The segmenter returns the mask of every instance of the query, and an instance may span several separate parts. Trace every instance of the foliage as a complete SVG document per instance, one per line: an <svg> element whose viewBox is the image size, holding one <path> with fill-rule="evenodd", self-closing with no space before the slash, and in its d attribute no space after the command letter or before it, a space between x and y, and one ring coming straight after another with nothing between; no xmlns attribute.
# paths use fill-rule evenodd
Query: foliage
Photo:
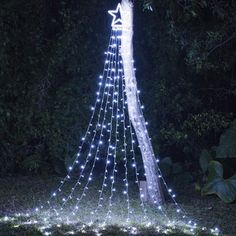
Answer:
<svg viewBox="0 0 236 236"><path fill-rule="evenodd" d="M216 147L216 158L221 158L236 157L236 120L234 120L229 128L221 135L220 139L220 143L218 147Z"/></svg>
<svg viewBox="0 0 236 236"><path fill-rule="evenodd" d="M172 159L169 157L164 157L166 158L162 158L159 164L160 168L164 175L169 176L172 174L178 174L183 172L183 166L181 165L182 164L177 162L173 163Z"/></svg>
<svg viewBox="0 0 236 236"><path fill-rule="evenodd" d="M191 172L187 170L186 165L183 164L185 163L179 162L174 162L172 157L165 157L160 160L159 165L161 171L164 176L165 177L169 178L175 185L179 185L181 182L181 185L187 185L193 181L193 176Z"/></svg>
<svg viewBox="0 0 236 236"><path fill-rule="evenodd" d="M143 82L141 86L147 91L144 95L144 103L148 105L146 112L155 131L151 130L157 149L161 155L174 157L182 161L187 160L193 163L198 160L199 154L203 148L209 147L217 144L221 133L227 128L235 114L235 109L232 107L235 100L234 92L235 88L234 82L236 77L231 73L235 62L233 49L236 41L230 36L234 35L235 27L231 24L236 20L231 17L235 9L235 5L225 1L221 4L211 1L164 1L152 1L155 8L154 13L149 13L145 22L149 27L144 27L139 20L139 30L142 35L148 35L147 43L143 44L142 51L146 51L146 54L141 54L137 52L140 65L145 65L144 70L139 70L140 76L139 80ZM149 93L155 94L155 101L150 102ZM150 57L152 63L145 63ZM215 48L207 57L205 55ZM150 29L156 29L156 32L150 31ZM228 43L223 42L228 38ZM151 49L157 48L155 52ZM139 38L137 34L137 43ZM223 16L218 13L222 12Z"/></svg>
<svg viewBox="0 0 236 236"><path fill-rule="evenodd" d="M53 172L63 174L77 150L81 136L86 128L90 113L88 107L92 103L98 72L102 70L103 52L107 44L110 25L106 11L116 5L117 1L106 0L102 1L94 0L90 1L60 0L55 2L43 1L10 0L2 2L0 12L0 134L1 138L0 149L0 174L26 172L48 173ZM145 1L141 0L136 6L134 24L135 29L134 42L138 82L146 109L145 114L150 124L150 131L156 152L163 156L172 156L174 162L188 163L188 171L194 171L201 149L217 145L221 134L235 117L236 88L235 71L235 19L236 5L234 1L188 0ZM149 9L151 5L153 12L144 12L142 8ZM224 144L231 141L227 139Z"/></svg>
<svg viewBox="0 0 236 236"><path fill-rule="evenodd" d="M206 172L208 169L209 163L212 159L212 155L210 154L208 150L204 149L203 149L201 153L199 161L201 169L202 169L203 173L207 173Z"/></svg>
<svg viewBox="0 0 236 236"><path fill-rule="evenodd" d="M12 236L22 235L27 236L40 236L44 235L36 228L31 226L15 225L10 223L2 223L1 221L0 226L1 229L0 236L7 236L5 235Z"/></svg>
<svg viewBox="0 0 236 236"><path fill-rule="evenodd" d="M41 203L45 203L48 199L53 188L57 185L60 178L54 176L50 176L46 178L39 176L26 177L20 176L14 177L0 178L0 194L1 216L3 218L6 214L14 217L14 222L9 221L15 225L25 222L32 222L34 227L34 219L39 222L38 226L40 227L46 224L48 227L48 223L44 221L45 214L25 216L15 216L15 213L26 212L26 209L32 209L37 205ZM181 198L182 207L188 209L189 215L194 215L196 219L200 219L199 224L209 228L213 227L212 222L217 222L221 219L220 231L226 235L236 235L236 225L231 223L236 221L236 209L234 204L222 204L219 199L211 197L207 198L200 198L199 194L194 194L189 184L181 184L178 189L172 189L178 193L178 199ZM132 201L132 209L139 211L135 216L140 224L143 214L135 185L130 185L130 190ZM86 201L82 202L83 205L81 214L85 215L89 213L90 205L90 201L92 205L97 203L97 191L98 189L91 186L90 190L91 190L90 198ZM119 217L127 206L126 202L123 200L123 196L118 194L114 201L114 208L113 213ZM52 219L50 220L51 226L47 230L54 229L56 236L59 231L65 232L69 225L71 229L80 225L72 223L64 226L63 224L61 228L55 227L58 223ZM150 219L160 222L161 216L151 205L148 209L148 215L150 211ZM168 202L167 203L168 207L166 207L167 213L175 219L176 213L176 207ZM0 235L3 236L9 235L10 227L5 227L1 224L0 229ZM154 235L155 231L153 232L145 227L140 228L140 235ZM99 187L97 177L93 186ZM66 192L70 191L72 185L67 185ZM122 178L120 181L120 189L122 192ZM178 227L174 230L172 226L173 233L177 233ZM204 235L204 232L200 231L198 235ZM159 235L164 235L164 233L160 231ZM136 202L133 209L133 201ZM15 234L18 235L28 235L23 231L26 234ZM180 235L184 234L181 230ZM62 216L68 216L66 213ZM3 222L3 224L8 224L7 222ZM214 206L212 209L209 205ZM106 209L104 214L106 214Z"/></svg>
<svg viewBox="0 0 236 236"><path fill-rule="evenodd" d="M221 153L221 161L224 165L224 171L227 172L227 177L231 173L235 173L234 165L228 165L226 161L229 160L227 157L234 156L233 151L229 156L230 151L234 149L233 143L235 138L234 125L235 127L235 121L233 121L228 129L221 135L220 140L220 145L216 147L214 145L210 150L203 149L200 156L199 162L203 175L202 181L204 184L202 191L203 194L211 194L216 193L223 201L228 202L232 202L236 198L235 177L236 175L228 179L223 179L223 165L219 162L215 160L219 157L219 153ZM208 171L208 178L206 175ZM227 155L222 155L226 153Z"/></svg>
<svg viewBox="0 0 236 236"><path fill-rule="evenodd" d="M202 190L202 194L206 195L213 194L217 194L224 202L228 203L233 202L236 198L236 175L233 176L227 179L223 179L223 167L220 162L214 161L210 161L208 168L208 172L209 172L208 176L208 180L206 184L203 188Z"/></svg>
<svg viewBox="0 0 236 236"><path fill-rule="evenodd" d="M143 10L152 10L150 11L154 10L152 8L152 0L144 0L143 3Z"/></svg>

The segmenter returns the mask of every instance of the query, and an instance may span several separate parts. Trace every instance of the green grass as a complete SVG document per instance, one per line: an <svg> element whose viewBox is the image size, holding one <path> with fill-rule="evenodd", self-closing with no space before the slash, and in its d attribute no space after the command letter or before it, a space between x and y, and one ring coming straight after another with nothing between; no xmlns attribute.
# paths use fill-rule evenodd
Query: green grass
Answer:
<svg viewBox="0 0 236 236"><path fill-rule="evenodd" d="M188 228L176 212L175 204L168 202L165 206L165 212L174 224L168 225L167 219L162 213L152 206L146 205L148 219L144 221L143 214L137 194L137 190L135 185L130 184L130 208L133 212L130 218L130 223L126 225L127 209L126 196L122 194L122 186L118 184L113 200L111 219L107 219L106 226L102 225L107 214L110 192L110 188L106 189L103 205L95 216L89 213L96 207L98 198L98 180L93 183L89 188L87 195L81 202L80 206L80 210L74 217L71 213L74 204L72 200L62 211L58 210L61 202L57 199L52 205L60 212L58 217L54 211L45 208L36 213L33 210L36 206L45 205L51 192L59 182L60 178L46 178L28 177L12 178L8 178L0 179L0 213L2 217L0 221L0 236L27 235L34 236L43 235L42 232L50 232L53 236L62 235L69 235L73 233L77 235L129 235L132 233L139 235L189 235ZM196 219L199 226L195 231L195 235L210 235L205 231L200 230L203 226L209 229L217 225L221 230L223 235L236 235L236 209L235 204L223 204L216 196L202 197L194 191L192 186L186 187L188 188L176 190L180 193L177 199L188 213L191 218ZM63 192L68 193L71 187L69 182ZM153 224L146 226L149 221ZM3 218L7 215L9 219ZM87 224L92 221L91 225ZM60 195L59 199L63 198Z"/></svg>

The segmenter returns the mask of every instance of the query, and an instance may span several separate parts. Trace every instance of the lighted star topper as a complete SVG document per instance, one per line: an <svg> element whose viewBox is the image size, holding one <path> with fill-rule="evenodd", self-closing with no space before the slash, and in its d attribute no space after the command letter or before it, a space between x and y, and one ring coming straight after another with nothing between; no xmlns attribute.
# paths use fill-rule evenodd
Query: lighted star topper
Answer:
<svg viewBox="0 0 236 236"><path fill-rule="evenodd" d="M112 16L113 16L112 24L110 25L114 28L120 28L122 25L122 21L120 17L122 10L122 8L120 2L117 6L116 10L109 10L108 13Z"/></svg>

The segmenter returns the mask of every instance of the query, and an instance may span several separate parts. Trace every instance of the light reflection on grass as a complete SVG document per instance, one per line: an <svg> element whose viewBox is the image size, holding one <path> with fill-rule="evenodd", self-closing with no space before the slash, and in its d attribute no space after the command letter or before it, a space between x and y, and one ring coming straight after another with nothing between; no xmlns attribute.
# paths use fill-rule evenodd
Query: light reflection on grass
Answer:
<svg viewBox="0 0 236 236"><path fill-rule="evenodd" d="M49 211L45 205L48 199L49 193L55 186L58 181L53 180L51 184L47 179L45 183L40 183L37 179L27 183L25 179L19 182L19 186L14 183L14 188L6 196L2 194L1 201L4 214L0 219L0 236L12 235L37 236L41 236L42 232L46 235L68 235L72 234L77 235L130 235L134 234L139 235L177 235L181 236L194 234L197 235L212 235L209 228L202 231L202 226L196 227L192 233L189 227L177 212L174 204L167 201L166 205L163 207L164 211L172 221L170 223L161 213L157 208L146 204L147 214L148 218L143 220L144 214L140 206L140 202L136 185L130 185L130 200L131 208L133 212L128 225L125 221L127 216L127 209L126 196L122 194L122 181L116 183L116 193L114 194L111 218L107 222L103 227L104 219L108 209L108 200L110 193L108 188L104 193L103 207L99 208L98 214L91 217L90 212L95 209L98 201L99 179L95 180L85 198L81 201L78 213L74 217L71 213L74 205L73 201L69 202L61 212L60 210L62 195L51 204L59 211L59 216L56 216L55 211L51 210ZM187 206L191 207L190 211L193 218L198 206L191 203L186 205L185 202L184 208ZM18 203L15 208L8 208L13 203L9 196L17 196ZM70 192L72 183L69 182L63 193L66 195ZM40 206L42 203L45 207L38 212L34 211L36 206ZM7 190L10 183L6 181L5 188ZM22 212L22 214L14 214L17 212ZM78 189L77 195L81 194ZM14 233L9 234L10 230Z"/></svg>
<svg viewBox="0 0 236 236"><path fill-rule="evenodd" d="M32 227L40 231L44 235L180 235L206 235L217 234L217 232L209 232L209 231L196 228L193 232L191 232L189 226L185 224L176 218L170 222L167 222L162 215L150 206L146 206L148 218L146 221L143 221L143 215L139 208L133 208L133 213L130 222L126 224L123 207L125 208L124 203L118 202L114 207L112 217L105 225L104 222L104 218L106 215L106 207L100 210L98 217L93 217L92 221L89 213L92 206L88 204L87 207L81 207L82 210L74 217L71 216L71 212L65 209L61 211L57 217L54 211L50 210L41 210L37 213L25 214L16 214L12 216L7 216L0 218L1 225L8 224L8 227L13 229L20 228L23 226ZM133 201L132 204L137 206L137 202ZM41 235L36 233L31 235Z"/></svg>

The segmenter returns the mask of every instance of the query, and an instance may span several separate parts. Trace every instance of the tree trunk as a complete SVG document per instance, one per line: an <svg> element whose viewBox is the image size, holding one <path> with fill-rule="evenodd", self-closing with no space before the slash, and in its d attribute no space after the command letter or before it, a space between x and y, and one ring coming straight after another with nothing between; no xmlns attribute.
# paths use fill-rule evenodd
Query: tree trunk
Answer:
<svg viewBox="0 0 236 236"><path fill-rule="evenodd" d="M128 0L122 0L121 6L122 6L121 16L122 24L121 49L121 54L123 61L125 81L125 88L127 96L128 110L129 115L136 134L141 152L145 170L148 192L150 202L156 204L162 204L164 200L163 196L156 166L156 161L154 153L151 142L149 138L148 132L146 126L145 120L143 116L139 101L137 88L137 84L133 64L133 44L132 40L133 36L133 4Z"/></svg>

